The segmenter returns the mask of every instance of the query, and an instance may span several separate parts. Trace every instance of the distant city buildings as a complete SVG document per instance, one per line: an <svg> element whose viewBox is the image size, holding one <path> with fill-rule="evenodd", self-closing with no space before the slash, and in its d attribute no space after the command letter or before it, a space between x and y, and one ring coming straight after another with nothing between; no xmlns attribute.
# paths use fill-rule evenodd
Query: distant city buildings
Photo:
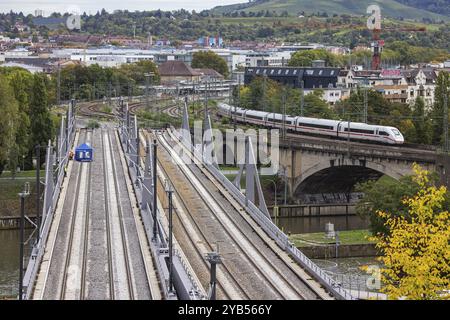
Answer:
<svg viewBox="0 0 450 320"><path fill-rule="evenodd" d="M219 36L213 37L206 36L198 39L197 43L201 46L206 47L218 47L222 48L224 44L223 38Z"/></svg>
<svg viewBox="0 0 450 320"><path fill-rule="evenodd" d="M437 75L442 70L450 71L450 61L431 64L419 64L402 68L379 70L366 70L363 66L353 65L351 69L327 68L324 60L314 61L310 67L294 68L287 67L292 56L296 51L303 50L324 49L336 54L346 55L350 52L348 48L318 44L285 44L233 41L225 47L224 40L219 36L212 37L206 36L196 40L183 42L179 48L171 47L171 41L165 38L154 41L151 35L146 39L121 36L105 36L78 34L57 34L46 39L40 36L9 37L0 33L0 64L4 66L15 66L22 67L32 72L52 72L57 65L64 66L77 64L90 65L97 64L102 67L115 67L145 60L154 61L167 74L162 77L165 82L172 82L181 79L188 81L200 81L208 77L210 79L223 77L210 70L191 69L193 56L196 52L212 50L226 61L230 74L239 76L241 83L248 83L257 76L267 77L275 81L299 88L302 84L306 93L319 89L324 91L323 97L330 105L349 97L352 90L363 87L371 88L381 93L388 101L411 104L420 96L428 107L433 105ZM49 25L61 22L48 18L43 18L43 11L41 17L35 18L35 22ZM23 30L28 27L19 21L15 25L16 30ZM352 50L368 50L364 46ZM171 72L168 66L174 67Z"/></svg>

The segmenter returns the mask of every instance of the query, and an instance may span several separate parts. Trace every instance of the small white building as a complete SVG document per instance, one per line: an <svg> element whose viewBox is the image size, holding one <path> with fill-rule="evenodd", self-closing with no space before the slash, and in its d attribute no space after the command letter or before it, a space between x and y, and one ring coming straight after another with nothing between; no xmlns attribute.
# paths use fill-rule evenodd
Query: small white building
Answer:
<svg viewBox="0 0 450 320"><path fill-rule="evenodd" d="M154 55L150 54L116 54L112 53L108 54L104 53L90 53L77 52L70 55L70 60L84 62L87 66L97 64L102 67L118 67L124 64L128 64L147 60L154 61Z"/></svg>

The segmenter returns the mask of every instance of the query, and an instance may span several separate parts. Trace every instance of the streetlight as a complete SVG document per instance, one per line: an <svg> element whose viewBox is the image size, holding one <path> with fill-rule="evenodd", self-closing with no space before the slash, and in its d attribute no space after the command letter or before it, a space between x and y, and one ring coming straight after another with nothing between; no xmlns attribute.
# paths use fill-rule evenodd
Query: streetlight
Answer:
<svg viewBox="0 0 450 320"><path fill-rule="evenodd" d="M25 198L29 196L30 194L30 186L28 182L24 184L24 190L20 193L18 194L20 198L21 213L20 224L20 237L19 258L20 258L19 263L19 300L23 300L23 278L24 260L23 262L24 256L24 234L25 210L24 208Z"/></svg>

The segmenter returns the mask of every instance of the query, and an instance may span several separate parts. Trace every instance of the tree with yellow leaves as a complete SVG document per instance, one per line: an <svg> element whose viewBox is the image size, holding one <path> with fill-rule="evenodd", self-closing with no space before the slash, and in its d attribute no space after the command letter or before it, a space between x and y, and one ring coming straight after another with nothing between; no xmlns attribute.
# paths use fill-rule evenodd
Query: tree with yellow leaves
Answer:
<svg viewBox="0 0 450 320"><path fill-rule="evenodd" d="M417 194L403 200L409 209L409 217L394 215L387 212L378 212L379 216L385 220L385 224L390 230L389 234L384 235L378 234L375 238L382 255L379 259L385 265L381 270L381 280L383 284L382 292L386 293L389 299L408 299L417 300L450 299L450 214L443 207L447 194L447 190L445 186L437 187L430 183L430 173L418 165L414 165L414 181L421 187Z"/></svg>

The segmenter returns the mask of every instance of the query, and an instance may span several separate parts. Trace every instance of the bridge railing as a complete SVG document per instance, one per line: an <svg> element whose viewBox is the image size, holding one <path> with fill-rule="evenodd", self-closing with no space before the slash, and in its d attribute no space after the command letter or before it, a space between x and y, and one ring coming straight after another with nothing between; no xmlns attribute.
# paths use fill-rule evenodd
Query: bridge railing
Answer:
<svg viewBox="0 0 450 320"><path fill-rule="evenodd" d="M289 241L289 237L281 230L254 204L250 201L246 202L245 195L215 166L204 159L203 154L187 141L173 134L174 128L168 131L173 140L178 141L191 151L196 160L203 164L204 166L231 194L250 215L266 233L270 237L284 250L288 253L320 283L338 299L353 300L355 299L350 292L344 288L335 280L327 274L296 247L293 243Z"/></svg>
<svg viewBox="0 0 450 320"><path fill-rule="evenodd" d="M174 299L173 294L168 291L169 285L168 283L169 275L167 263L168 253L168 235L163 226L161 213L157 208L157 239L153 238L153 223L152 209L148 202L144 202L144 192L153 196L153 190L149 190L144 183L144 178L145 166L140 159L140 143L146 148L146 141L140 139L137 121L123 121L123 125L119 129L119 136L123 152L127 161L128 170L134 184L136 196L139 201L141 212L141 217L144 224L144 228L148 242L150 246L162 285L162 291L166 299ZM206 295L200 285L182 252L175 247L173 251L174 275L174 280L179 298L185 300L200 300L205 299Z"/></svg>
<svg viewBox="0 0 450 320"><path fill-rule="evenodd" d="M46 169L45 180L44 197L40 227L39 236L33 245L23 281L24 294L23 299L29 299L32 295L37 276L42 260L45 251L45 247L48 237L53 219L56 204L59 198L63 181L65 177L65 168L68 164L69 152L75 138L75 101L73 100L69 106L67 114L67 127L64 126L64 122L62 119L61 131L57 139L57 147L53 147L50 140L47 149L47 156L45 165ZM56 172L56 178L54 175Z"/></svg>

